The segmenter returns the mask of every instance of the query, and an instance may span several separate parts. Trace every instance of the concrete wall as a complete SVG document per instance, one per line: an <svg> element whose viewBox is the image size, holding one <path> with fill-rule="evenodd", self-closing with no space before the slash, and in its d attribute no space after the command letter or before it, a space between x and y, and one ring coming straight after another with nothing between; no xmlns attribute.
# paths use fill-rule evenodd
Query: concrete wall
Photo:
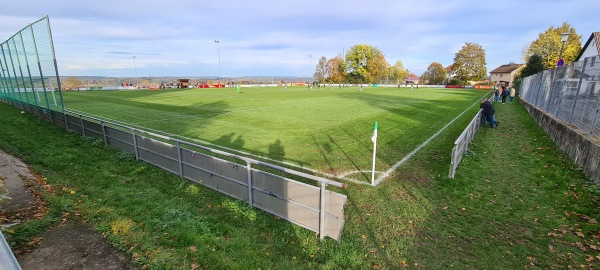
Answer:
<svg viewBox="0 0 600 270"><path fill-rule="evenodd" d="M587 134L563 121L551 116L523 100L520 101L534 119L550 136L555 144L565 151L574 162L582 167L587 176L594 180L594 182L600 187L600 140Z"/></svg>

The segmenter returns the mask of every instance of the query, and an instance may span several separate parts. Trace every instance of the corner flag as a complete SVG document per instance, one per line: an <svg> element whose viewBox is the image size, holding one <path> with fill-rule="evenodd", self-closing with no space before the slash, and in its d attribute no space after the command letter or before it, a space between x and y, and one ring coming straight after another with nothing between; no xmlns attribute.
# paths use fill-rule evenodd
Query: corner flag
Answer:
<svg viewBox="0 0 600 270"><path fill-rule="evenodd" d="M378 122L375 122L374 127L373 135L372 135L371 139L373 143L376 143L378 132Z"/></svg>
<svg viewBox="0 0 600 270"><path fill-rule="evenodd" d="M378 122L375 122L374 127L373 135L372 135L371 139L374 144L373 153L373 158L372 173L372 177L371 184L374 185L375 183L375 171L376 153L378 129Z"/></svg>

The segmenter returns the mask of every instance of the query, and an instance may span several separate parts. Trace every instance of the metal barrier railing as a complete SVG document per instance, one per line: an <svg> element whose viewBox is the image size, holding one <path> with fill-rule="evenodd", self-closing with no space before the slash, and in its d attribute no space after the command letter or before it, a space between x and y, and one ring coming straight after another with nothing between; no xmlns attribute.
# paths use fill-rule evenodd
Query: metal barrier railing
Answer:
<svg viewBox="0 0 600 270"><path fill-rule="evenodd" d="M343 188L348 187L344 184L321 177L290 169L255 159L188 142L165 135L143 130L112 121L65 109L65 127L86 136L101 139L107 145L135 154L136 159L145 161L187 179L206 186L240 200L247 201L249 205L266 211L308 229L319 233L321 240L327 235L339 241L344 223L343 209L346 199L345 195L326 190L327 185ZM257 165L317 182L319 188L281 176L254 168ZM209 155L201 151L241 161L236 163Z"/></svg>
<svg viewBox="0 0 600 270"><path fill-rule="evenodd" d="M449 178L454 178L457 168L461 161L464 154L468 149L468 145L473 139L480 126L481 126L483 114L481 108L473 118L464 130L455 141L454 144L451 155L451 162L449 172ZM489 99L490 103L494 103L494 99L491 96Z"/></svg>

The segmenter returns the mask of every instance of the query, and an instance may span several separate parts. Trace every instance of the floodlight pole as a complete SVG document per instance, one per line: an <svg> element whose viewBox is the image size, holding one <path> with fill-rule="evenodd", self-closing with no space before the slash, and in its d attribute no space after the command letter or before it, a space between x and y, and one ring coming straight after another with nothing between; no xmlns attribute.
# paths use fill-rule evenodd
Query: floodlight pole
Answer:
<svg viewBox="0 0 600 270"><path fill-rule="evenodd" d="M309 64L312 64L312 55L313 54L309 53ZM312 85L316 78L315 77L315 73L313 73L312 80L312 82L310 82L310 85Z"/></svg>
<svg viewBox="0 0 600 270"><path fill-rule="evenodd" d="M135 54L134 56L132 56L134 64L135 73L136 77L135 84L136 84L136 88L138 88L139 84L138 86L139 82L138 84L138 76L136 62L135 60L136 58Z"/></svg>
<svg viewBox="0 0 600 270"><path fill-rule="evenodd" d="M219 83L222 83L222 70L221 66L220 49L220 42L219 40L215 40L213 41L217 44L218 52L219 68Z"/></svg>

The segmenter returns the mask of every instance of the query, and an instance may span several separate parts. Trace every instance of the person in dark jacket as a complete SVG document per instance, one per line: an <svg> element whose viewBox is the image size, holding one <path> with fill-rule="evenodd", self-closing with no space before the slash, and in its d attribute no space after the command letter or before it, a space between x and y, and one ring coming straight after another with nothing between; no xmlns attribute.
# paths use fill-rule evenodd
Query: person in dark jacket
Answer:
<svg viewBox="0 0 600 270"><path fill-rule="evenodd" d="M500 95L500 90L499 90L501 86L497 86L495 89L494 94L494 101L497 102L499 101Z"/></svg>
<svg viewBox="0 0 600 270"><path fill-rule="evenodd" d="M502 90L503 89L501 94L502 98L502 104L505 104L506 102L507 97L510 95L510 89L509 91L508 87L502 86Z"/></svg>
<svg viewBox="0 0 600 270"><path fill-rule="evenodd" d="M494 117L495 111L495 110L491 103L485 98L483 98L480 107L485 118L490 124L490 128L494 128L498 126L499 122L496 122Z"/></svg>

